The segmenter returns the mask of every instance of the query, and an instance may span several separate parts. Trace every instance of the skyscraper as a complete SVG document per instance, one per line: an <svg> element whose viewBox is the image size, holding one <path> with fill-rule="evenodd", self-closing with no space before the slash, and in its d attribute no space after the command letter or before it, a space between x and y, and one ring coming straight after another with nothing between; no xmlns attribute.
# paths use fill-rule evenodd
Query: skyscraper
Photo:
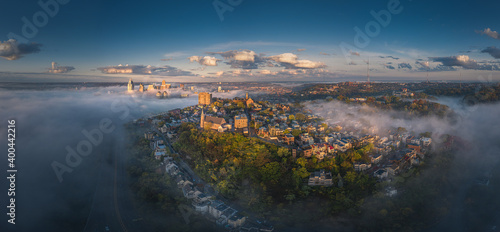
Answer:
<svg viewBox="0 0 500 232"><path fill-rule="evenodd" d="M133 91L134 89L134 84L131 78L128 83L128 91Z"/></svg>

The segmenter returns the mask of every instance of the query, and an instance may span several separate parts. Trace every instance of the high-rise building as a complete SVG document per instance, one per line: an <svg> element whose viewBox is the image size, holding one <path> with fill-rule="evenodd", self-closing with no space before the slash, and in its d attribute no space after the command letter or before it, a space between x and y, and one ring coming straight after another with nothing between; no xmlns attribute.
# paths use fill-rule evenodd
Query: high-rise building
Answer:
<svg viewBox="0 0 500 232"><path fill-rule="evenodd" d="M247 91L246 94L246 98L244 98L248 100L249 99L249 95Z"/></svg>
<svg viewBox="0 0 500 232"><path fill-rule="evenodd" d="M200 92L199 95L199 103L197 104L202 105L210 105L212 102L212 94L211 94L207 92Z"/></svg>
<svg viewBox="0 0 500 232"><path fill-rule="evenodd" d="M180 84L180 87L183 91L185 87L185 85L184 84Z"/></svg>
<svg viewBox="0 0 500 232"><path fill-rule="evenodd" d="M133 91L134 89L134 84L131 78L128 83L128 91Z"/></svg>
<svg viewBox="0 0 500 232"><path fill-rule="evenodd" d="M144 92L144 86L141 82L139 89L139 92Z"/></svg>

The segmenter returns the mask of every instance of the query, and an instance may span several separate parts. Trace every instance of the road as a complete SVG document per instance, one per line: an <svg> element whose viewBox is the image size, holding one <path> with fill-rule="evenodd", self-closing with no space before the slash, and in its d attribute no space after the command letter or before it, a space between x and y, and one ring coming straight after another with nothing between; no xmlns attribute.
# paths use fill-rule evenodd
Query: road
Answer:
<svg viewBox="0 0 500 232"><path fill-rule="evenodd" d="M125 168L125 160L124 142L114 139L112 144L113 148L107 159L102 159L101 164L101 168L98 181L94 195L91 208L86 225L83 231L87 232L102 231L147 231L146 227L132 204L133 197L129 187L128 177Z"/></svg>

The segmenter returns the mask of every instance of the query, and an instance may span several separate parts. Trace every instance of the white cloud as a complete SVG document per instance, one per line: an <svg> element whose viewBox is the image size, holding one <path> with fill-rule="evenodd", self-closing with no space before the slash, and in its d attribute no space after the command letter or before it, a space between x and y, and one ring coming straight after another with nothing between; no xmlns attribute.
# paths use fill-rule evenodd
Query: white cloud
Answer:
<svg viewBox="0 0 500 232"><path fill-rule="evenodd" d="M192 56L188 58L190 61L191 62L197 62L201 65L208 66L217 66L217 62L221 60L214 57L207 56L201 57L203 56Z"/></svg>
<svg viewBox="0 0 500 232"><path fill-rule="evenodd" d="M475 31L478 33L489 36L489 37L500 40L500 35L497 31L493 31L489 28L487 28L481 31Z"/></svg>
<svg viewBox="0 0 500 232"><path fill-rule="evenodd" d="M296 55L292 53L284 53L278 55L267 57L267 59L274 61L288 69L313 69L326 67L326 65L322 62L318 62L307 60L299 60L297 55Z"/></svg>

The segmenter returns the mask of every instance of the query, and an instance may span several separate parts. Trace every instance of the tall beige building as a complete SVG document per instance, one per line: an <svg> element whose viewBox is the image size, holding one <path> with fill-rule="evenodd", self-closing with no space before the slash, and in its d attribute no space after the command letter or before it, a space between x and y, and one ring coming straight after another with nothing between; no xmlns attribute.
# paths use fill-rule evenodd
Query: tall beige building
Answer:
<svg viewBox="0 0 500 232"><path fill-rule="evenodd" d="M199 103L197 104L202 105L210 105L212 102L212 94L211 94L207 92L200 92L199 95Z"/></svg>
<svg viewBox="0 0 500 232"><path fill-rule="evenodd" d="M131 78L128 83L128 91L133 91L134 89L134 84Z"/></svg>
<svg viewBox="0 0 500 232"><path fill-rule="evenodd" d="M246 128L248 125L248 120L246 116L247 115L241 114L243 115L238 115L234 117L234 121L235 129L244 128Z"/></svg>

